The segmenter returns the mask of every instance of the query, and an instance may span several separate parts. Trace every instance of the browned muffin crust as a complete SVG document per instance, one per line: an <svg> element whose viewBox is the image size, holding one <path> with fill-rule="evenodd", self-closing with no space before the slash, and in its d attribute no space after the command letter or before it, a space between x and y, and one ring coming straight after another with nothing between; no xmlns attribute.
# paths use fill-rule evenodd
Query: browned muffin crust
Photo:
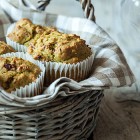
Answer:
<svg viewBox="0 0 140 140"><path fill-rule="evenodd" d="M33 41L32 42L28 48L28 53L32 55L34 59L40 60L43 61L48 61L57 62L68 63L72 64L73 63L77 63L84 60L90 56L91 56L92 53L90 48L86 45L85 41L78 36L74 34L67 34L56 31L54 31L47 35L46 34L42 34L40 37Z"/></svg>
<svg viewBox="0 0 140 140"><path fill-rule="evenodd" d="M16 42L20 44L24 45L28 47L28 45L31 43L29 42L33 40L32 39L38 35L44 34L42 33L48 34L56 30L56 28L52 27L47 27L39 25L33 24L30 20L26 18L23 18L17 22L15 26L15 27L12 32L7 35L7 37Z"/></svg>
<svg viewBox="0 0 140 140"><path fill-rule="evenodd" d="M9 57L3 58L5 57L0 57L0 85L8 92L10 92L16 90L16 88L24 87L26 85L35 81L39 75L41 71L39 67L29 61L25 60L21 58L13 57Z"/></svg>
<svg viewBox="0 0 140 140"><path fill-rule="evenodd" d="M19 26L17 27L16 27L12 33L8 34L8 38L9 38L14 41L20 44L23 44L28 41L32 38L32 34L29 32L24 28L20 26Z"/></svg>
<svg viewBox="0 0 140 140"><path fill-rule="evenodd" d="M0 55L3 54L12 52L16 52L15 51L11 46L7 44L3 41L0 41Z"/></svg>

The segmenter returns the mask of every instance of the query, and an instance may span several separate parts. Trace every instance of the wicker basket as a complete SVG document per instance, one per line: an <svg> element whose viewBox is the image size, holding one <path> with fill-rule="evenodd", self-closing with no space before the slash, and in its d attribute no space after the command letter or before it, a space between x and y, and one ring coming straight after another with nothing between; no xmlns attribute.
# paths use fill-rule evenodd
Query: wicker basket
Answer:
<svg viewBox="0 0 140 140"><path fill-rule="evenodd" d="M14 140L75 140L80 139L78 140L86 139L89 137L95 127L96 123L97 115L98 117L99 107L100 103L103 96L103 91L101 90L91 90L93 91L83 93L81 94L73 95L65 97L59 96L55 99L49 103L43 104L45 105L30 107L19 107L7 105L0 105L0 139L3 140L13 139ZM93 6L88 2L91 2L87 0L88 7L89 6L90 6L88 10L87 6L83 6L81 7L85 10L86 16L86 17L92 20L95 20L93 12L94 14ZM87 4L85 2L81 1L83 5Z"/></svg>
<svg viewBox="0 0 140 140"><path fill-rule="evenodd" d="M90 135L95 127L99 109L99 106L103 95L102 91L90 91L90 92L82 94L65 97L59 97L50 103L37 107L26 108L16 107L1 105L0 108L0 139L3 140L12 140L10 139L17 140L68 140L87 139Z"/></svg>

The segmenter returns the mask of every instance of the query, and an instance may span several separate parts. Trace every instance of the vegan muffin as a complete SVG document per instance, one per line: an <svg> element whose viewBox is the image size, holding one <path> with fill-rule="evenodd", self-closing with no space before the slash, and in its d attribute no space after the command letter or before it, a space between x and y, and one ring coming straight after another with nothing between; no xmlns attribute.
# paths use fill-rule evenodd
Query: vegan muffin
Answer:
<svg viewBox="0 0 140 140"><path fill-rule="evenodd" d="M33 32L34 26L30 20L25 18L22 19L16 23L16 24L12 32L7 35L7 37L13 41L14 41L20 44L23 44L28 41L33 37Z"/></svg>
<svg viewBox="0 0 140 140"><path fill-rule="evenodd" d="M30 34L33 34L34 26L34 25L31 20L30 20L26 18L23 18L17 22L15 28L16 30L17 27L21 27L26 29Z"/></svg>
<svg viewBox="0 0 140 140"><path fill-rule="evenodd" d="M26 50L29 45L32 40L33 39L37 37L35 36L39 36L44 33L44 34L48 34L56 30L56 28L52 27L47 27L39 25L33 24L29 19L25 18L24 18L20 20L14 25L11 25L8 30L7 39L6 37L8 44L9 44L14 47L18 51L22 51L26 52Z"/></svg>
<svg viewBox="0 0 140 140"><path fill-rule="evenodd" d="M14 31L9 34L8 35L7 37L13 41L19 43L19 44L23 44L30 40L32 38L32 34L31 33L27 31L27 29L20 26L17 27L13 30Z"/></svg>
<svg viewBox="0 0 140 140"><path fill-rule="evenodd" d="M37 78L41 72L41 70L38 66L34 64L29 61L25 60L21 58L13 57L0 57L0 83L3 88L9 93L16 90L16 88L24 87L24 86L28 85L33 82L36 81Z"/></svg>
<svg viewBox="0 0 140 140"><path fill-rule="evenodd" d="M44 34L37 39L33 41L32 42L28 48L28 53L32 55L34 59L44 61L58 62L70 64L77 63L84 60L90 56L91 56L92 53L90 48L85 44L85 41L78 36L74 34L66 34L56 31L47 35L45 34L44 36Z"/></svg>
<svg viewBox="0 0 140 140"><path fill-rule="evenodd" d="M7 53L14 52L15 52L15 51L11 46L7 44L3 41L0 41L0 55Z"/></svg>
<svg viewBox="0 0 140 140"><path fill-rule="evenodd" d="M46 34L42 34L39 38L33 41L30 44L27 50L27 51L34 59L38 60L43 61L46 67L46 77L48 81L47 80L48 85L58 78L61 77L65 76L66 77L71 78L77 81L80 81L84 79L89 75L93 61L93 54L90 48L86 45L85 41L78 36L74 34L67 34L56 31L54 31L47 35Z"/></svg>

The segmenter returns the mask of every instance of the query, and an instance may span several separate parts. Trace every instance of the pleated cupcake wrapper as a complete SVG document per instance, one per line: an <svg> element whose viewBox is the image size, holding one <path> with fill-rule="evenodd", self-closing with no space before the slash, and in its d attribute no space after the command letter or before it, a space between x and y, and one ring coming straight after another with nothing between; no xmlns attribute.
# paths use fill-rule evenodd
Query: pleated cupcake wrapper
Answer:
<svg viewBox="0 0 140 140"><path fill-rule="evenodd" d="M7 35L12 32L15 26L15 22L14 24L10 25L7 31L6 40L7 44L13 47L16 51L21 52L27 52L27 47L18 43L13 41L9 38L8 39Z"/></svg>
<svg viewBox="0 0 140 140"><path fill-rule="evenodd" d="M89 57L83 61L79 62L76 64L68 64L53 62L44 62L45 68L46 68L45 81L45 86L47 86L54 81L60 77L66 77L76 80L74 81L79 81L83 80L88 77L91 71L92 63L93 65L94 55L96 53L92 52L94 53Z"/></svg>
<svg viewBox="0 0 140 140"><path fill-rule="evenodd" d="M23 58L21 59L27 60L33 63L38 66L41 70L41 72L35 82L30 83L30 84L23 87L21 87L18 89L15 90L17 91L13 91L9 94L13 94L17 96L22 98L27 97L32 97L38 95L42 93L44 81L45 69L44 65L39 61L34 60L29 54L21 52L18 52L14 53L8 53L0 56L5 57L14 57Z"/></svg>

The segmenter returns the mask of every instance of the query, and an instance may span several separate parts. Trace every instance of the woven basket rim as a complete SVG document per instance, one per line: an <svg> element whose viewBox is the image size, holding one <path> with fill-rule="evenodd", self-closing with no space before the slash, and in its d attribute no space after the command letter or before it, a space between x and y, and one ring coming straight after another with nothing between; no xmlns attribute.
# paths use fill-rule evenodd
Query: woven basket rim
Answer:
<svg viewBox="0 0 140 140"><path fill-rule="evenodd" d="M80 93L78 90L77 93L73 94L71 94L63 96L63 93L62 95L58 93L57 93L54 97L50 96L48 101L48 98L46 97L49 97L45 94L41 94L33 97L27 98L23 98L15 96L17 95L10 94L4 91L5 90L0 90L0 104L3 105L9 106L22 107L20 108L26 107L28 108L36 106L41 106L45 104L47 104L51 102L57 98L59 96L63 97L70 96L75 96L80 94L85 94L83 93L88 92L95 91L95 93L99 91L104 91L102 90L97 90L89 89L91 90L82 91L82 93Z"/></svg>

